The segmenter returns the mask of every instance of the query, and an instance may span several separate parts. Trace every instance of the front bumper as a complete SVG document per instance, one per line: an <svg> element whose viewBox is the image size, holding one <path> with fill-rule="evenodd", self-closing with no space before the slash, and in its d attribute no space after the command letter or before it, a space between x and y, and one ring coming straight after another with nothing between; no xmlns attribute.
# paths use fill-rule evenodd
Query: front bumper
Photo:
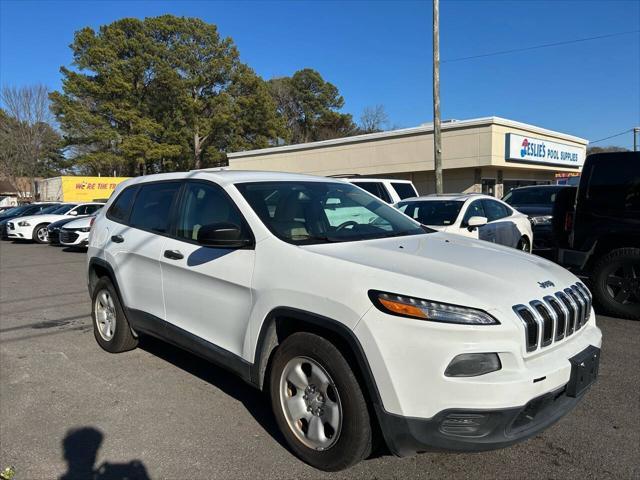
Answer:
<svg viewBox="0 0 640 480"><path fill-rule="evenodd" d="M584 396L584 391L579 397L569 397L566 386L559 389L540 396L533 399L525 405L520 407L496 410L474 410L454 409L442 411L431 419L419 419L390 414L379 409L377 413L387 445L392 453L399 456L408 456L419 452L439 450L452 451L482 451L503 448L525 440L551 426L576 406Z"/></svg>
<svg viewBox="0 0 640 480"><path fill-rule="evenodd" d="M7 227L7 236L11 239L23 239L31 240L33 233L33 226L23 226L25 227L20 226L16 223L9 223Z"/></svg>
<svg viewBox="0 0 640 480"><path fill-rule="evenodd" d="M84 246L88 245L88 240L89 232L83 232L79 230L68 230L64 228L60 230L60 244L67 246Z"/></svg>

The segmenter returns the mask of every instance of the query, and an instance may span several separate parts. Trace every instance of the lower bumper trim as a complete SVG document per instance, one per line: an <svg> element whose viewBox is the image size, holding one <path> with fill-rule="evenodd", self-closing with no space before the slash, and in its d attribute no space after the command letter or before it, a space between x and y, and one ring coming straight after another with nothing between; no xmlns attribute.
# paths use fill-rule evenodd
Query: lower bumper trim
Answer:
<svg viewBox="0 0 640 480"><path fill-rule="evenodd" d="M383 410L379 405L375 407L386 443L392 453L398 456L407 456L426 451L484 451L506 447L527 439L551 426L576 406L587 391L574 398L567 394L567 384L559 389L535 398L523 406L498 410L479 410L451 409L442 411L430 419L413 418L392 414Z"/></svg>

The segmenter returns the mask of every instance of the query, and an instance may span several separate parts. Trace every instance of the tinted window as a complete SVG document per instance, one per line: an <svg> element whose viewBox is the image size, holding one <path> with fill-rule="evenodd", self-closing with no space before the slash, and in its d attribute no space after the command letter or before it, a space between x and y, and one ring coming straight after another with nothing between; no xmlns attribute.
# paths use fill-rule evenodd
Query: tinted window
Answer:
<svg viewBox="0 0 640 480"><path fill-rule="evenodd" d="M392 182L392 186L400 198L401 199L409 198L417 196L417 194L412 184L406 183L398 183Z"/></svg>
<svg viewBox="0 0 640 480"><path fill-rule="evenodd" d="M60 205L56 204L57 205L45 206L47 207L40 206L34 207L36 208L31 209L27 212L23 212L26 214L47 214L55 212L56 210L60 208Z"/></svg>
<svg viewBox="0 0 640 480"><path fill-rule="evenodd" d="M65 214L75 207L76 207L76 204L64 204L66 205L59 206L50 212L48 213L59 215Z"/></svg>
<svg viewBox="0 0 640 480"><path fill-rule="evenodd" d="M565 187L542 187L538 188L526 188L511 190L502 200L512 206L535 205L552 205L555 199L556 194L558 190Z"/></svg>
<svg viewBox="0 0 640 480"><path fill-rule="evenodd" d="M484 211L488 222L494 221L508 216L512 213L504 205L496 201L490 200L482 200Z"/></svg>
<svg viewBox="0 0 640 480"><path fill-rule="evenodd" d="M307 244L350 241L426 233L419 225L392 207L378 199L374 198L352 185L334 182L262 182L235 185L265 225L278 237L288 242L296 244ZM275 195L280 199L272 213L268 207L268 199Z"/></svg>
<svg viewBox="0 0 640 480"><path fill-rule="evenodd" d="M137 189L137 187L131 187L124 189L109 209L108 214L108 218L117 222L126 223Z"/></svg>
<svg viewBox="0 0 640 480"><path fill-rule="evenodd" d="M640 211L640 163L626 156L624 158L618 159L611 157L606 158L606 162L596 162L593 166L589 178L589 182L586 194L586 201L594 208L613 210Z"/></svg>
<svg viewBox="0 0 640 480"><path fill-rule="evenodd" d="M95 213L102 208L102 205L89 205L85 206L85 214L87 215L91 215Z"/></svg>
<svg viewBox="0 0 640 480"><path fill-rule="evenodd" d="M391 199L383 183L379 182L350 182L357 186L390 204Z"/></svg>
<svg viewBox="0 0 640 480"><path fill-rule="evenodd" d="M468 221L471 217L476 216L486 217L482 203L482 200L476 200L471 203L468 207L463 218L462 227L467 227Z"/></svg>
<svg viewBox="0 0 640 480"><path fill-rule="evenodd" d="M416 201L402 202L398 204L398 209L421 223L425 225L442 226L452 225L456 220L463 205L462 201L454 201L438 200L436 201Z"/></svg>
<svg viewBox="0 0 640 480"><path fill-rule="evenodd" d="M198 232L203 226L217 224L230 223L240 227L245 227L242 217L235 205L223 191L220 187L210 184L195 182L189 182L186 187L177 223L177 237L189 240L197 240Z"/></svg>
<svg viewBox="0 0 640 480"><path fill-rule="evenodd" d="M152 184L144 184L140 186L129 219L129 224L134 227L159 233L166 233L168 228L171 208L180 186L180 182L164 182Z"/></svg>

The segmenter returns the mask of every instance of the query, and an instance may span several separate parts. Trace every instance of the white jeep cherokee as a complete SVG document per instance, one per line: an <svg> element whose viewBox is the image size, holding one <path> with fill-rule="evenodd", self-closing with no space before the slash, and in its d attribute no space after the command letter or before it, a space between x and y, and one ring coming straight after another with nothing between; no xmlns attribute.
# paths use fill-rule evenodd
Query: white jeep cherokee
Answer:
<svg viewBox="0 0 640 480"><path fill-rule="evenodd" d="M119 352L135 348L140 334L150 334L187 349L226 368L269 394L277 422L291 449L303 460L322 470L341 470L368 456L378 430L391 452L402 456L433 448L474 451L503 447L532 436L557 421L577 404L597 375L601 337L591 305L591 295L572 273L546 260L505 247L427 229L389 205L349 183L333 179L281 173L206 170L135 178L120 184L105 208L98 214L89 238L88 277L96 341L107 351ZM345 219L342 210L355 214L352 219Z"/></svg>

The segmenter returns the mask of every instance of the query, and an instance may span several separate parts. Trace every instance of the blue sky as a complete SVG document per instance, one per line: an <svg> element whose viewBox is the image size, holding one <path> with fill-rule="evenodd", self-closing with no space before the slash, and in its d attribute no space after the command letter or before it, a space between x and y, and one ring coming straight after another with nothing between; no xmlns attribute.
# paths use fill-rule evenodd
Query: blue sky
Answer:
<svg viewBox="0 0 640 480"><path fill-rule="evenodd" d="M190 1L66 1L0 0L0 85L46 84L53 89L61 88L59 68L72 62L69 46L75 31L87 25L95 28L120 18L154 16L166 13L198 17L217 25L222 34L234 38L243 60L266 79L286 75L305 67L314 68L339 88L346 101L344 110L358 118L366 105L384 104L393 126L408 127L432 120L431 39L431 1L356 2L308 1L256 2ZM640 29L640 1L441 1L441 77L442 117L460 119L497 115L596 140L640 125L640 33L549 48L449 63L448 59ZM632 147L632 137L630 133L599 144Z"/></svg>

